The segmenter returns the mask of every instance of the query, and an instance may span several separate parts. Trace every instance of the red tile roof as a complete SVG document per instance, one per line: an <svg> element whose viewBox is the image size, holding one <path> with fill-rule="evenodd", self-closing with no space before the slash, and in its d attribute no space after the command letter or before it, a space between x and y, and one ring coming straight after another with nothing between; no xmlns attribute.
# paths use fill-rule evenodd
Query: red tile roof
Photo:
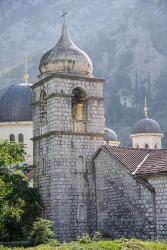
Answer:
<svg viewBox="0 0 167 250"><path fill-rule="evenodd" d="M34 169L32 169L26 173L25 174L25 175L28 179L30 182L33 178L34 174Z"/></svg>
<svg viewBox="0 0 167 250"><path fill-rule="evenodd" d="M161 149L157 150L145 149L130 148L118 147L106 145L102 146L102 148L104 148L113 156L123 164L132 174L141 175L150 175L163 173L167 173L167 149Z"/></svg>

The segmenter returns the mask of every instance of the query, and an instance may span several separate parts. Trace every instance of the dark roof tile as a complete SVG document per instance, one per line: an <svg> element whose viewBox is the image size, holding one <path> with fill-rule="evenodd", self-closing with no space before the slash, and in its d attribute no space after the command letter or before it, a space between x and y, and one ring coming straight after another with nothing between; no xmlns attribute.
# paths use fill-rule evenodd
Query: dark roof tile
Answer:
<svg viewBox="0 0 167 250"><path fill-rule="evenodd" d="M107 145L106 145L102 147L107 150L113 156L123 164L132 174L141 175L150 175L154 174L167 173L167 149L161 149L157 150L145 149L127 148L121 147L115 147Z"/></svg>

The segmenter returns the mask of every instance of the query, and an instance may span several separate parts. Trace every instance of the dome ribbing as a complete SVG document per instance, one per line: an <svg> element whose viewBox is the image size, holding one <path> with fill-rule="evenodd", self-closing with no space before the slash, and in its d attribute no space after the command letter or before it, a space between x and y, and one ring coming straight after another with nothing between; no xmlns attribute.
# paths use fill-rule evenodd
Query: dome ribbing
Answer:
<svg viewBox="0 0 167 250"><path fill-rule="evenodd" d="M60 39L56 45L55 47L54 47L43 55L40 62L39 69L41 73L41 75L48 75L54 73L59 73L75 75L79 75L88 77L92 77L93 67L90 59L86 53L85 53L81 50L74 44L70 38L67 26L64 24L62 28L62 33Z"/></svg>
<svg viewBox="0 0 167 250"><path fill-rule="evenodd" d="M15 84L8 87L0 91L0 122L11 122L28 121L32 121L32 92L30 86L30 85L24 83L22 84Z"/></svg>

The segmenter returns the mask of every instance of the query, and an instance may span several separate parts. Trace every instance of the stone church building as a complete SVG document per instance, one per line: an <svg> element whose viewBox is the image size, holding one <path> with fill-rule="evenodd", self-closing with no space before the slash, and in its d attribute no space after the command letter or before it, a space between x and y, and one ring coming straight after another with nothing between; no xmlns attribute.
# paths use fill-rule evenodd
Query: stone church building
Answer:
<svg viewBox="0 0 167 250"><path fill-rule="evenodd" d="M125 148L119 147L116 134L111 130L105 127L103 99L103 88L104 80L95 78L93 74L93 68L90 58L72 42L69 35L67 25L63 24L61 38L56 45L42 56L39 67L40 71L39 81L32 86L33 96L33 127L34 161L36 168L34 181L40 192L44 203L44 216L53 221L56 234L61 241L74 239L84 232L92 233L99 230L105 235L113 238L122 237L154 238L167 239L167 191L167 150L157 149L161 147L159 139L155 144L157 148L153 148L152 137L161 138L162 134L154 120L147 118L138 125L141 130L133 133L137 138L134 143L136 148ZM141 149L140 137L144 146L148 145L146 149ZM147 134L146 143L143 138L143 133Z"/></svg>

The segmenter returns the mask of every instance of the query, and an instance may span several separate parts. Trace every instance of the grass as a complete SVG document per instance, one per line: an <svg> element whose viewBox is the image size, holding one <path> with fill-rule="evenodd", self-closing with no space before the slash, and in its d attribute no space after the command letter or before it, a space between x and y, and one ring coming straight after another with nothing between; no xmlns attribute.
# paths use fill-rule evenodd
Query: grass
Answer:
<svg viewBox="0 0 167 250"><path fill-rule="evenodd" d="M75 242L69 243L65 243L60 246L42 245L41 245L34 247L27 248L27 250L167 250L167 244L162 242L140 241L142 240L131 239L131 240L122 239L120 240L108 241L92 242L87 244L83 244ZM0 250L7 250L11 249L11 248L0 246ZM12 248L14 249L21 250L25 250L25 248Z"/></svg>

